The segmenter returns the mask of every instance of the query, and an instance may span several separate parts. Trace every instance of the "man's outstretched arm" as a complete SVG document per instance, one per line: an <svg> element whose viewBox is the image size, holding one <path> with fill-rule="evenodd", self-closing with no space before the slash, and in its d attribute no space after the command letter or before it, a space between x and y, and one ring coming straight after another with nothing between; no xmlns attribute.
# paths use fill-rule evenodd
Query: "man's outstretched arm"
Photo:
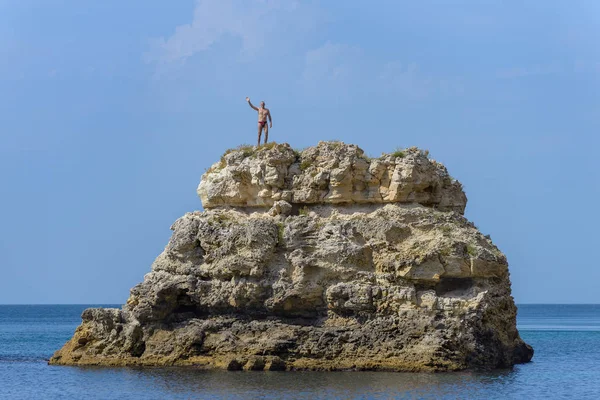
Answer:
<svg viewBox="0 0 600 400"><path fill-rule="evenodd" d="M251 108L257 111L258 111L258 108L252 105L252 103L250 101L249 97L246 97L246 100Z"/></svg>
<svg viewBox="0 0 600 400"><path fill-rule="evenodd" d="M271 114L269 109L267 116L268 115L269 122L270 124L270 128L272 128L272 119Z"/></svg>

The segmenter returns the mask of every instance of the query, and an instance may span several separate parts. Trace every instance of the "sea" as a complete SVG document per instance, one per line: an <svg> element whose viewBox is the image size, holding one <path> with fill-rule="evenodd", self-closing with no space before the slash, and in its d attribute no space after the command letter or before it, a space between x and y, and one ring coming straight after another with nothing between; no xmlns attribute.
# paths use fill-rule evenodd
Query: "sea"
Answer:
<svg viewBox="0 0 600 400"><path fill-rule="evenodd" d="M480 399L600 399L600 305L527 305L518 305L518 325L522 338L534 348L535 354L532 362L509 369L485 372L430 373L344 372L244 372L208 371L180 368L126 368L47 366L48 358L69 339L80 322L80 315L84 309L100 305L0 305L0 399L7 399Z"/></svg>

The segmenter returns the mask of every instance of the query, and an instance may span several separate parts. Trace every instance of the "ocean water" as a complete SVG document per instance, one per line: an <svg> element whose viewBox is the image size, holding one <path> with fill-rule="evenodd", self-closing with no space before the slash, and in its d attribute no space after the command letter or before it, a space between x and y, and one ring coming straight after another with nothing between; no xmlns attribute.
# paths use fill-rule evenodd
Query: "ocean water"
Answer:
<svg viewBox="0 0 600 400"><path fill-rule="evenodd" d="M81 311L93 305L58 305L0 306L0 398L13 399L274 399L282 398L299 399L401 399L600 399L600 305L519 305L518 324L522 337L535 348L534 361L511 369L484 373L467 372L447 373L318 372L213 372L176 368L116 368L47 366L47 358L68 340L79 323Z"/></svg>

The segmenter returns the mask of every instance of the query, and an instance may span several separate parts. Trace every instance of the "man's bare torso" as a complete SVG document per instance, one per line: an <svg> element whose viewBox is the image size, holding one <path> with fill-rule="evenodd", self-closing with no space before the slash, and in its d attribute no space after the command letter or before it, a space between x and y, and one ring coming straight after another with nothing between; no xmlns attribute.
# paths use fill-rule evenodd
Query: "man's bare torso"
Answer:
<svg viewBox="0 0 600 400"><path fill-rule="evenodd" d="M269 114L269 110L266 108L258 108L258 121L261 122L266 122Z"/></svg>

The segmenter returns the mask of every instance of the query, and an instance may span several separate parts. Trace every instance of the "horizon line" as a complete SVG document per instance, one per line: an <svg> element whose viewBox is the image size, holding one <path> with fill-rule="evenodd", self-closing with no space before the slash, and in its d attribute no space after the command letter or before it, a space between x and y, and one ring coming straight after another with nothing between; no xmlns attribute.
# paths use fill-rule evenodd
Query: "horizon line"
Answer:
<svg viewBox="0 0 600 400"><path fill-rule="evenodd" d="M84 306L95 305L125 305L125 303L110 303L93 302L89 303L0 303L0 306L73 306L80 305ZM521 305L600 305L600 302L596 303L514 303L518 306Z"/></svg>

